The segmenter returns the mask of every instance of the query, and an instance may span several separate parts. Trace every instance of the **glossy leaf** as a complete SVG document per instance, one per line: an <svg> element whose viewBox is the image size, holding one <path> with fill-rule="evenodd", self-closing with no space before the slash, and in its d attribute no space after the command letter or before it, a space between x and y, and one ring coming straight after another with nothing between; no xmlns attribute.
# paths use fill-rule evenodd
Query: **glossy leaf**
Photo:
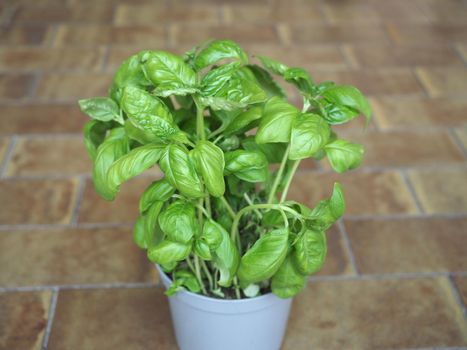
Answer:
<svg viewBox="0 0 467 350"><path fill-rule="evenodd" d="M155 263L162 265L170 265L174 263L185 259L190 254L191 250L191 245L172 241L168 240L164 240L155 246L148 249L148 256L149 260Z"/></svg>
<svg viewBox="0 0 467 350"><path fill-rule="evenodd" d="M262 107L252 107L244 112L237 115L224 131L224 134L227 136L243 132L250 128L253 123L261 118L262 114Z"/></svg>
<svg viewBox="0 0 467 350"><path fill-rule="evenodd" d="M191 292L196 293L200 292L201 288L197 279L195 275L191 272L185 269L181 270L178 270L173 273L174 280L170 286L165 293L167 296L171 296L175 295L178 291L187 289Z"/></svg>
<svg viewBox="0 0 467 350"><path fill-rule="evenodd" d="M128 118L125 122L124 126L125 130L126 133L129 138L136 141L142 145L148 144L150 143L161 144L165 142L162 138L151 133L145 131L135 126L131 120Z"/></svg>
<svg viewBox="0 0 467 350"><path fill-rule="evenodd" d="M213 261L215 265L220 271L220 277L218 282L219 286L228 287L232 284L232 281L237 271L240 261L240 256L237 247L223 227L216 223L212 222L213 226L211 229L216 229L222 235L222 240L220 244L214 252L213 257Z"/></svg>
<svg viewBox="0 0 467 350"><path fill-rule="evenodd" d="M197 170L204 180L204 184L211 195L215 197L219 197L223 195L225 191L224 174L224 154L222 150L210 141L200 140L190 154L191 155Z"/></svg>
<svg viewBox="0 0 467 350"><path fill-rule="evenodd" d="M298 116L299 112L296 107L295 107L279 97L273 97L264 105L263 115L258 128L255 139L258 144L281 142L289 142L293 121Z"/></svg>
<svg viewBox="0 0 467 350"><path fill-rule="evenodd" d="M166 149L160 160L160 168L164 173L168 182L174 187L187 197L196 198L204 196L202 185L197 173L196 173L194 165L188 154L188 151L182 146L174 144L170 144Z"/></svg>
<svg viewBox="0 0 467 350"><path fill-rule="evenodd" d="M122 116L121 116L119 107L115 101L110 98L106 97L98 97L92 98L79 100L79 104L81 111L90 117L97 120L104 121L104 122L114 120L122 124L124 123Z"/></svg>
<svg viewBox="0 0 467 350"><path fill-rule="evenodd" d="M101 122L97 120L91 120L84 125L83 131L84 141L87 153L92 160L96 159L95 158L97 153L97 149L104 140L107 132L111 128L110 123Z"/></svg>
<svg viewBox="0 0 467 350"><path fill-rule="evenodd" d="M322 94L327 100L337 104L343 106L354 109L361 113L365 115L368 123L371 118L371 108L369 103L362 93L356 88L352 86L340 85L336 85L338 86L333 86L325 90Z"/></svg>
<svg viewBox="0 0 467 350"><path fill-rule="evenodd" d="M345 212L345 202L342 187L338 182L334 184L333 192L330 198L319 202L309 215L312 219L311 224L315 229L323 231L327 230L330 226L336 222Z"/></svg>
<svg viewBox="0 0 467 350"><path fill-rule="evenodd" d="M218 248L222 241L223 240L222 231L219 227L219 224L215 223L212 219L207 219L204 223L202 233L199 240L203 240L208 245L211 250L214 250Z"/></svg>
<svg viewBox="0 0 467 350"><path fill-rule="evenodd" d="M164 178L153 182L143 193L140 199L139 204L139 209L141 213L145 212L152 203L158 201L164 202L168 200L172 196L176 189Z"/></svg>
<svg viewBox="0 0 467 350"><path fill-rule="evenodd" d="M295 117L292 127L290 145L289 159L295 160L307 158L311 156L324 147L328 141L330 136L331 130L329 126L319 115L311 113L300 113Z"/></svg>
<svg viewBox="0 0 467 350"><path fill-rule="evenodd" d="M302 94L312 94L314 91L314 84L308 72L301 68L297 68L293 67L295 68L290 68L285 71L284 76L284 80L296 86Z"/></svg>
<svg viewBox="0 0 467 350"><path fill-rule="evenodd" d="M148 209L143 215L139 216L133 228L133 236L134 240L139 247L145 249L156 245L162 241L164 237L164 235L159 226L157 220L160 212L161 212L164 202L153 202Z"/></svg>
<svg viewBox="0 0 467 350"><path fill-rule="evenodd" d="M281 298L289 298L294 296L301 290L305 287L306 283L306 277L298 272L293 263L290 255L286 257L286 258L276 273L272 278L271 287L273 293L277 296Z"/></svg>
<svg viewBox="0 0 467 350"><path fill-rule="evenodd" d="M353 109L324 100L323 99L320 103L320 111L323 117L329 124L333 125L337 125L345 123L355 118L359 115L359 112Z"/></svg>
<svg viewBox="0 0 467 350"><path fill-rule="evenodd" d="M195 207L189 202L182 200L177 200L169 205L159 216L159 223L160 227L165 234L168 240L187 244L191 241L193 237L198 235L198 224L195 215Z"/></svg>
<svg viewBox="0 0 467 350"><path fill-rule="evenodd" d="M329 161L332 167L336 172L341 173L345 172L345 171L357 168L362 162L364 150L362 145L354 143L349 142L341 139L339 139L330 143L325 146L325 151Z"/></svg>
<svg viewBox="0 0 467 350"><path fill-rule="evenodd" d="M207 243L201 240L195 240L193 247L193 249L196 255L197 255L204 260L208 261L212 259L212 257L210 249Z"/></svg>
<svg viewBox="0 0 467 350"><path fill-rule="evenodd" d="M287 148L287 144L283 143L275 143L257 144L254 136L250 136L242 140L242 145L245 150L252 151L260 151L266 156L268 163L280 163Z"/></svg>
<svg viewBox="0 0 467 350"><path fill-rule="evenodd" d="M257 240L253 246L242 256L239 268L237 273L241 283L244 286L271 278L277 271L287 255L288 247L288 229L278 229L270 232Z"/></svg>
<svg viewBox="0 0 467 350"><path fill-rule="evenodd" d="M257 65L249 65L248 67L255 77L262 89L267 93L268 97L278 96L279 97L286 98L286 94L281 87L272 77L268 71Z"/></svg>
<svg viewBox="0 0 467 350"><path fill-rule="evenodd" d="M234 72L241 66L241 62L231 62L231 63L215 68L209 71L203 78L201 82L201 96L215 96L228 82L230 80L234 79Z"/></svg>
<svg viewBox="0 0 467 350"><path fill-rule="evenodd" d="M269 58L265 56L258 56L259 60L260 60L264 67L275 74L283 76L285 73L289 68L289 67L282 63L273 59Z"/></svg>
<svg viewBox="0 0 467 350"><path fill-rule="evenodd" d="M213 64L220 60L228 58L231 59L238 59L242 63L246 64L248 61L248 57L242 48L241 48L234 42L230 40L216 40L211 42L208 46L201 50L196 56L194 60L194 66L198 70Z"/></svg>
<svg viewBox="0 0 467 350"><path fill-rule="evenodd" d="M263 153L256 151L237 150L235 151L225 153L225 174L227 175L232 174L242 180L250 182L264 182L268 176L268 163L266 158Z"/></svg>
<svg viewBox="0 0 467 350"><path fill-rule="evenodd" d="M315 273L321 268L325 260L327 252L326 237L324 232L315 230L307 229L303 233L299 238L293 248L292 255L293 261L297 269L301 274L308 275Z"/></svg>

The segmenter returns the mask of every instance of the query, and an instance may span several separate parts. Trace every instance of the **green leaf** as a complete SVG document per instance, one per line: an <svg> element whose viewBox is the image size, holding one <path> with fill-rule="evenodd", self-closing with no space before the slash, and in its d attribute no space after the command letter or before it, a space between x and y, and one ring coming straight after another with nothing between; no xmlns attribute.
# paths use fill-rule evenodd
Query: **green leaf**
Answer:
<svg viewBox="0 0 467 350"><path fill-rule="evenodd" d="M309 215L313 219L311 219L310 223L312 227L318 230L325 231L340 218L344 214L345 210L345 202L342 187L338 182L334 184L333 192L330 198L319 202Z"/></svg>
<svg viewBox="0 0 467 350"><path fill-rule="evenodd" d="M227 175L232 174L242 180L249 182L262 182L266 180L268 176L268 163L264 154L258 151L253 151L238 150L225 153L225 174Z"/></svg>
<svg viewBox="0 0 467 350"><path fill-rule="evenodd" d="M198 293L202 290L195 275L191 272L185 269L182 270L178 270L173 273L174 279L172 283L165 293L168 296L173 296L178 291L186 289L194 293Z"/></svg>
<svg viewBox="0 0 467 350"><path fill-rule="evenodd" d="M244 103L237 102L228 100L227 98L221 97L205 96L201 96L200 95L199 100L203 106L207 106L216 111L233 111L246 107L246 104Z"/></svg>
<svg viewBox="0 0 467 350"><path fill-rule="evenodd" d="M193 237L198 235L198 226L195 214L195 207L190 203L184 200L177 200L169 205L159 216L159 226L166 235L168 239L175 242L188 243L192 240Z"/></svg>
<svg viewBox="0 0 467 350"><path fill-rule="evenodd" d="M306 283L306 277L298 272L294 265L289 254L286 258L275 275L274 275L272 279L271 286L272 292L276 295L281 298L289 298L294 296L301 290L305 287Z"/></svg>
<svg viewBox="0 0 467 350"><path fill-rule="evenodd" d="M150 134L166 139L171 137L178 133L178 129L173 124L173 119L168 109L160 99L141 89L134 87L126 87L123 91L123 95L121 101L121 106L132 122L133 125Z"/></svg>
<svg viewBox="0 0 467 350"><path fill-rule="evenodd" d="M111 125L110 123L101 122L97 120L91 120L85 124L84 129L83 127L84 142L86 149L87 153L92 160L96 159L95 158L97 153L97 149L104 140L108 129L110 129Z"/></svg>
<svg viewBox="0 0 467 350"><path fill-rule="evenodd" d="M145 212L151 204L157 201L165 202L172 196L176 189L164 178L162 179L155 181L145 190L140 198L139 205L139 209L141 213Z"/></svg>
<svg viewBox="0 0 467 350"><path fill-rule="evenodd" d="M257 56L265 68L274 73L275 74L283 76L285 73L289 68L289 67L273 59L269 58L265 56Z"/></svg>
<svg viewBox="0 0 467 350"><path fill-rule="evenodd" d="M201 82L201 96L213 96L221 90L228 82L230 80L234 79L234 72L241 66L241 62L231 62L231 63L217 67L209 71L203 78Z"/></svg>
<svg viewBox="0 0 467 350"><path fill-rule="evenodd" d="M148 248L147 243L145 237L145 217L143 216L139 216L136 221L133 227L133 238L136 245L142 249L146 249Z"/></svg>
<svg viewBox="0 0 467 350"><path fill-rule="evenodd" d="M220 197L225 193L224 172L224 154L222 150L210 141L200 140L195 147L190 153L194 162L197 171L201 174L208 192L215 197Z"/></svg>
<svg viewBox="0 0 467 350"><path fill-rule="evenodd" d="M155 263L162 265L170 265L174 263L185 259L190 254L191 250L191 245L172 241L168 240L164 240L155 246L148 249L148 256L149 260Z"/></svg>
<svg viewBox="0 0 467 350"><path fill-rule="evenodd" d="M277 229L268 233L256 241L252 248L251 248L245 253L241 259L240 265L237 273L242 286L246 286L250 284L262 281L271 278L277 271L287 255L288 247L288 229Z"/></svg>
<svg viewBox="0 0 467 350"><path fill-rule="evenodd" d="M81 111L90 117L97 120L104 121L104 122L114 120L122 124L124 123L123 119L120 113L120 110L116 102L110 98L106 97L98 97L94 98L84 99L79 100L79 104Z"/></svg>
<svg viewBox="0 0 467 350"><path fill-rule="evenodd" d="M362 162L364 150L362 145L354 143L349 142L341 139L339 139L330 143L325 146L325 151L329 161L332 167L336 172L341 173L345 172L345 171L357 168Z"/></svg>
<svg viewBox="0 0 467 350"><path fill-rule="evenodd" d="M129 151L129 144L123 128L114 128L110 133L102 144L98 147L93 169L93 181L95 189L101 197L107 200L114 200L116 193L115 189L109 182L107 176L109 169L114 162Z"/></svg>
<svg viewBox="0 0 467 350"><path fill-rule="evenodd" d="M219 224L216 224L213 220L209 219L206 219L203 226L203 230L201 236L200 235L200 240L204 241L209 247L212 251L218 248L222 241L223 240L222 231L223 230L219 229Z"/></svg>
<svg viewBox="0 0 467 350"><path fill-rule="evenodd" d="M237 247L223 227L216 223L212 221L212 230L216 229L222 235L222 240L220 244L214 252L213 257L213 262L215 266L219 269L220 273L220 277L218 283L221 286L226 287L230 286L235 275L237 271L240 260L240 256Z"/></svg>
<svg viewBox="0 0 467 350"><path fill-rule="evenodd" d="M310 157L324 147L328 141L331 133L331 130L329 126L319 115L311 113L299 113L296 117L293 123L292 128L290 146L289 159L296 160Z"/></svg>
<svg viewBox="0 0 467 350"><path fill-rule="evenodd" d="M289 142L291 130L294 119L298 116L299 112L296 107L295 107L279 97L273 97L264 105L263 116L259 125L255 140L259 144L281 142Z"/></svg>
<svg viewBox="0 0 467 350"><path fill-rule="evenodd" d="M297 269L301 274L308 275L315 273L321 268L325 260L327 252L326 237L324 232L310 229L306 229L298 239L293 248L292 255L293 261Z"/></svg>
<svg viewBox="0 0 467 350"><path fill-rule="evenodd" d="M359 115L359 112L353 109L327 101L328 100L321 100L319 103L320 107L320 111L323 117L329 124L334 125L342 124L347 122L355 118Z"/></svg>
<svg viewBox="0 0 467 350"><path fill-rule="evenodd" d="M153 143L160 144L164 143L164 140L163 140L159 137L151 133L146 132L138 127L134 126L131 120L127 119L125 122L124 126L125 130L126 133L129 138L136 141L142 145Z"/></svg>
<svg viewBox="0 0 467 350"><path fill-rule="evenodd" d="M308 72L301 68L297 68L293 67L295 68L290 68L285 71L284 76L284 80L294 85L304 94L312 94L314 91L314 84Z"/></svg>
<svg viewBox="0 0 467 350"><path fill-rule="evenodd" d="M187 197L196 198L204 196L204 194L200 179L197 174L193 163L190 158L186 149L182 146L174 144L170 144L166 149L160 160L160 167L164 173L169 183Z"/></svg>
<svg viewBox="0 0 467 350"><path fill-rule="evenodd" d="M280 163L287 148L287 144L281 143L257 144L254 136L250 136L242 140L242 145L245 150L252 151L260 151L266 156L268 163Z"/></svg>
<svg viewBox="0 0 467 350"><path fill-rule="evenodd" d="M107 178L108 187L114 189L117 193L121 184L140 174L151 167L158 162L166 147L165 145L158 145L148 144L134 149L120 158L111 165L108 171Z"/></svg>
<svg viewBox="0 0 467 350"><path fill-rule="evenodd" d="M207 243L201 240L195 240L193 247L194 252L201 258L208 261L212 260L212 257L210 249Z"/></svg>
<svg viewBox="0 0 467 350"><path fill-rule="evenodd" d="M195 72L191 69L189 65L184 62L182 58L164 51L152 51L143 58L145 71L148 78L156 87L155 94L166 97L173 94L180 95L185 95L194 93L198 91L197 86L197 81Z"/></svg>
<svg viewBox="0 0 467 350"><path fill-rule="evenodd" d="M198 70L213 64L223 59L229 58L234 59L238 59L242 63L246 64L248 61L248 57L242 48L241 48L234 42L230 40L216 40L211 42L208 46L199 52L196 56L194 62L195 68Z"/></svg>
<svg viewBox="0 0 467 350"><path fill-rule="evenodd" d="M281 87L273 78L268 71L257 65L249 65L247 66L254 75L259 84L262 88L267 94L269 98L275 96L281 97L282 98L286 98L286 94Z"/></svg>
<svg viewBox="0 0 467 350"><path fill-rule="evenodd" d="M367 118L367 123L370 121L372 112L371 111L371 107L369 103L365 97L356 87L343 85L341 86L332 86L328 88L322 92L322 96L329 101L339 105L354 109L363 114Z"/></svg>
<svg viewBox="0 0 467 350"><path fill-rule="evenodd" d="M253 123L261 118L262 114L262 107L252 107L236 116L234 120L230 123L224 131L223 134L227 136L234 134L242 133L247 130L253 128Z"/></svg>
<svg viewBox="0 0 467 350"><path fill-rule="evenodd" d="M160 228L158 223L158 219L164 204L164 202L157 201L152 203L147 210L144 215L144 237L147 247L149 248L156 245L161 242L164 238L164 232Z"/></svg>

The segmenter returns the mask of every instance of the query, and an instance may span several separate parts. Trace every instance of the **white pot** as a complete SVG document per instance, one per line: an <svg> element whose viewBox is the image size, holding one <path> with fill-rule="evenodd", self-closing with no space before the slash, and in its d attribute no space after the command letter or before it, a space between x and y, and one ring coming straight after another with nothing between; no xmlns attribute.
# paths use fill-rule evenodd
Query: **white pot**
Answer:
<svg viewBox="0 0 467 350"><path fill-rule="evenodd" d="M173 296L169 297L170 309L177 342L181 350L276 350L280 349L286 328L292 299L281 299L271 293L254 298L235 300L227 300L211 298L186 291L180 291ZM172 282L168 276L156 265L165 288L169 287Z"/></svg>

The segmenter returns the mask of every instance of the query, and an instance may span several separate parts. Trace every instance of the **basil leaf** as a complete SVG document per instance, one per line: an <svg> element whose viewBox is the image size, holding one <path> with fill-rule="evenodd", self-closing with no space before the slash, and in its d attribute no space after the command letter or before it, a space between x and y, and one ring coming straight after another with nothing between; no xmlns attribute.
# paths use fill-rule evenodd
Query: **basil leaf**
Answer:
<svg viewBox="0 0 467 350"><path fill-rule="evenodd" d="M110 133L102 144L98 147L92 174L94 186L97 193L107 200L114 200L116 193L115 189L108 181L107 175L109 169L114 162L129 151L129 144L123 128L114 128Z"/></svg>
<svg viewBox="0 0 467 350"><path fill-rule="evenodd" d="M348 170L354 169L360 165L362 161L363 157L364 150L362 145L354 143L349 142L341 139L338 139L330 143L325 146L325 151L329 161L333 169L338 173L342 173Z"/></svg>
<svg viewBox="0 0 467 350"><path fill-rule="evenodd" d="M297 269L301 274L308 275L315 273L321 268L324 263L327 252L326 237L325 232L307 229L303 233L298 239L293 248L292 257L294 263Z"/></svg>
<svg viewBox="0 0 467 350"><path fill-rule="evenodd" d="M265 56L257 56L265 68L269 70L275 74L283 76L285 73L289 68L289 67L273 59L269 58Z"/></svg>
<svg viewBox="0 0 467 350"><path fill-rule="evenodd" d="M332 195L329 199L320 201L317 205L311 212L309 215L312 218L310 222L311 226L315 229L325 231L340 218L344 214L345 208L345 202L342 187L339 183L335 183L334 186Z"/></svg>
<svg viewBox="0 0 467 350"><path fill-rule="evenodd" d="M353 109L340 105L335 104L325 100L319 102L321 107L320 112L322 113L323 117L329 124L334 125L342 124L347 122L353 119L359 115L359 112Z"/></svg>
<svg viewBox="0 0 467 350"><path fill-rule="evenodd" d="M144 213L153 202L159 201L164 202L168 200L172 196L176 189L164 178L153 182L143 193L140 199L139 204L140 213Z"/></svg>
<svg viewBox="0 0 467 350"><path fill-rule="evenodd" d="M275 275L272 278L271 286L272 292L276 295L281 298L288 298L292 297L305 287L306 283L306 277L298 272L294 265L289 254L286 258Z"/></svg>
<svg viewBox="0 0 467 350"><path fill-rule="evenodd" d="M220 110L229 111L233 111L246 107L246 104L244 103L237 102L228 100L227 98L222 97L204 96L200 96L199 99L202 105L209 107L214 110L217 111L222 111Z"/></svg>
<svg viewBox="0 0 467 350"><path fill-rule="evenodd" d="M215 197L220 197L225 193L224 172L224 154L222 150L210 141L200 140L190 154L191 155L198 173L202 175L206 188L211 195Z"/></svg>
<svg viewBox="0 0 467 350"><path fill-rule="evenodd" d="M233 135L223 139L223 140L218 143L219 148L220 148L224 151L231 151L236 149L239 148L240 144L240 142L239 137Z"/></svg>
<svg viewBox="0 0 467 350"><path fill-rule="evenodd" d="M202 233L200 237L200 240L204 241L209 247L212 251L219 247L223 239L222 233L218 226L213 220L209 219L207 219L204 223Z"/></svg>
<svg viewBox="0 0 467 350"><path fill-rule="evenodd" d="M133 227L133 239L137 246L143 249L147 249L148 248L145 237L145 217L143 216L139 216L136 221Z"/></svg>
<svg viewBox="0 0 467 350"><path fill-rule="evenodd" d="M262 182L266 180L268 176L268 163L264 154L258 151L253 151L238 150L225 153L225 174L227 175L232 174L242 180L250 182Z"/></svg>
<svg viewBox="0 0 467 350"><path fill-rule="evenodd" d="M133 234L134 240L138 246L144 249L151 247L156 245L162 241L164 237L164 233L161 231L157 221L160 212L163 206L164 202L153 202L144 215L139 216L134 226L133 230Z"/></svg>
<svg viewBox="0 0 467 350"><path fill-rule="evenodd" d="M246 64L248 61L248 57L242 48L241 48L234 42L230 40L215 40L197 54L194 61L194 66L198 70L213 64L220 60L228 58L237 59L242 63Z"/></svg>
<svg viewBox="0 0 467 350"><path fill-rule="evenodd" d="M287 144L283 143L256 144L254 136L250 136L242 140L242 145L245 150L252 151L260 151L266 156L268 163L280 163L287 148Z"/></svg>
<svg viewBox="0 0 467 350"><path fill-rule="evenodd" d="M370 121L372 112L371 111L371 107L369 103L365 97L356 87L343 85L341 86L333 86L327 89L322 92L322 96L329 101L358 111L363 114L367 118L367 123Z"/></svg>
<svg viewBox="0 0 467 350"><path fill-rule="evenodd" d="M295 107L279 97L273 97L264 105L263 115L258 128L255 139L258 144L280 142L289 142L292 125L294 120L299 113L296 107Z"/></svg>
<svg viewBox="0 0 467 350"><path fill-rule="evenodd" d="M308 72L301 68L297 68L293 67L295 68L290 68L285 71L284 76L284 80L296 86L301 93L305 94L312 94L314 91L314 84Z"/></svg>
<svg viewBox="0 0 467 350"><path fill-rule="evenodd" d="M104 140L107 132L111 127L110 123L106 123L95 120L91 120L85 124L83 129L84 141L87 153L91 160L95 159L97 153L97 149Z"/></svg>
<svg viewBox="0 0 467 350"><path fill-rule="evenodd" d="M172 265L172 264L185 259L190 254L191 250L191 245L172 241L168 240L164 240L155 246L148 249L148 256L149 260L155 263L162 265Z"/></svg>
<svg viewBox="0 0 467 350"><path fill-rule="evenodd" d="M197 81L195 72L179 57L170 53L162 51L151 51L143 59L145 72L148 78L156 87L155 94L166 97L173 94L178 95L185 95L194 93L198 91L197 86Z"/></svg>
<svg viewBox="0 0 467 350"><path fill-rule="evenodd" d="M131 120L127 119L124 125L125 131L128 137L129 138L136 141L140 144L143 145L151 143L157 143L161 144L165 142L159 137L153 134L146 132L143 130L134 126Z"/></svg>
<svg viewBox="0 0 467 350"><path fill-rule="evenodd" d="M196 219L194 206L189 202L182 200L177 200L168 206L159 216L159 226L166 235L168 239L175 242L188 243L191 241L194 236L198 236L198 225Z"/></svg>
<svg viewBox="0 0 467 350"><path fill-rule="evenodd" d="M157 163L165 149L166 146L148 144L134 149L117 160L110 167L107 174L107 180L108 186L118 192L119 186L123 183L145 171Z"/></svg>
<svg viewBox="0 0 467 350"><path fill-rule="evenodd" d="M216 249L213 254L213 261L214 265L218 268L220 272L220 276L218 284L223 287L229 287L236 273L240 262L240 258L238 250L235 244L231 239L229 235L222 226L214 222L211 222L210 230L217 230L220 234L222 236L222 240L220 244Z"/></svg>
<svg viewBox="0 0 467 350"><path fill-rule="evenodd" d="M168 296L174 296L177 291L184 290L185 288L191 292L195 293L199 293L201 290L198 280L194 274L187 270L183 269L184 270L178 270L173 273L174 280L170 286L165 293Z"/></svg>
<svg viewBox="0 0 467 350"><path fill-rule="evenodd" d="M218 67L209 71L203 78L201 82L201 96L212 96L219 92L228 82L230 80L234 78L233 73L241 66L241 62L231 62L231 63Z"/></svg>
<svg viewBox="0 0 467 350"><path fill-rule="evenodd" d="M120 110L116 102L111 99L107 97L95 97L97 98L84 99L78 100L81 111L90 117L97 120L104 121L104 122L114 120L121 124L125 123L120 113Z"/></svg>
<svg viewBox="0 0 467 350"><path fill-rule="evenodd" d="M257 240L252 247L245 253L241 259L240 265L237 273L242 286L246 286L250 284L262 281L271 278L277 271L287 255L288 247L288 229L278 229L270 232Z"/></svg>
<svg viewBox="0 0 467 350"><path fill-rule="evenodd" d="M167 108L160 99L141 89L134 87L124 87L121 103L121 107L132 121L133 125L150 134L166 139L178 133L177 129L173 124L172 116Z"/></svg>
<svg viewBox="0 0 467 350"><path fill-rule="evenodd" d="M208 261L212 260L212 257L210 249L207 243L201 240L196 240L194 243L193 248L194 252L200 257L204 260Z"/></svg>
<svg viewBox="0 0 467 350"><path fill-rule="evenodd" d="M252 107L244 112L239 114L235 118L227 127L224 131L224 135L229 136L229 135L241 133L251 128L253 123L261 118L262 114L262 107Z"/></svg>
<svg viewBox="0 0 467 350"><path fill-rule="evenodd" d="M196 198L204 196L204 192L199 178L195 170L194 165L189 157L188 152L184 147L174 144L170 144L166 149L160 160L160 168L164 173L169 183L187 197Z"/></svg>
<svg viewBox="0 0 467 350"><path fill-rule="evenodd" d="M275 96L286 98L286 95L282 88L273 78L268 71L257 65L249 65L247 66L254 75L259 84L262 88L267 94L269 98Z"/></svg>
<svg viewBox="0 0 467 350"><path fill-rule="evenodd" d="M319 115L311 113L300 113L295 118L292 126L290 146L289 159L294 160L308 158L325 146L329 139L331 132L331 130L329 126Z"/></svg>

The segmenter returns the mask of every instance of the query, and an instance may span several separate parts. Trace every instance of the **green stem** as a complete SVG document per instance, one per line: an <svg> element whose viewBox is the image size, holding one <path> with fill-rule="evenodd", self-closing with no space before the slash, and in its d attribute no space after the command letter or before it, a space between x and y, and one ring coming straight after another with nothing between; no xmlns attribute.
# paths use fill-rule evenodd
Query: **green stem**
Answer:
<svg viewBox="0 0 467 350"><path fill-rule="evenodd" d="M198 137L201 140L205 140L204 120L204 107L198 103L197 99L195 99L195 103L197 108L196 121L196 129Z"/></svg>
<svg viewBox="0 0 467 350"><path fill-rule="evenodd" d="M201 259L201 266L203 269L208 280L210 290L213 290L213 279L209 270L204 260Z"/></svg>
<svg viewBox="0 0 467 350"><path fill-rule="evenodd" d="M254 205L253 201L251 199L246 192L245 194L244 192L244 197L248 204L250 205ZM262 215L260 211L256 209L254 210L260 220L262 219Z"/></svg>
<svg viewBox="0 0 467 350"><path fill-rule="evenodd" d="M290 142L285 152L284 153L281 163L272 187L269 194L267 203L270 204L272 203L284 171L285 167L288 157L290 149Z"/></svg>
<svg viewBox="0 0 467 350"><path fill-rule="evenodd" d="M188 266L193 273L194 274L196 275L196 272L194 267L189 258L188 256L185 260Z"/></svg>
<svg viewBox="0 0 467 350"><path fill-rule="evenodd" d="M220 199L225 206L227 210L233 219L235 219L236 214L234 210L232 208L228 202L223 195L222 197L221 195Z"/></svg>
<svg viewBox="0 0 467 350"><path fill-rule="evenodd" d="M194 255L195 273L203 293L203 294L207 295L207 292L205 288L201 277L201 273L200 268L199 259L197 255Z"/></svg>
<svg viewBox="0 0 467 350"><path fill-rule="evenodd" d="M293 165L290 172L286 175L288 176L286 182L285 186L282 192L280 202L281 203L285 201L289 188L296 171L297 170L300 163L300 160L296 160L293 164Z"/></svg>
<svg viewBox="0 0 467 350"><path fill-rule="evenodd" d="M233 282L234 282L234 286L236 297L237 299L241 299L240 290L240 289L237 277L234 277Z"/></svg>
<svg viewBox="0 0 467 350"><path fill-rule="evenodd" d="M208 193L207 192L207 196L205 198L205 204L208 218L209 216L209 219L212 215L211 208L210 197Z"/></svg>

